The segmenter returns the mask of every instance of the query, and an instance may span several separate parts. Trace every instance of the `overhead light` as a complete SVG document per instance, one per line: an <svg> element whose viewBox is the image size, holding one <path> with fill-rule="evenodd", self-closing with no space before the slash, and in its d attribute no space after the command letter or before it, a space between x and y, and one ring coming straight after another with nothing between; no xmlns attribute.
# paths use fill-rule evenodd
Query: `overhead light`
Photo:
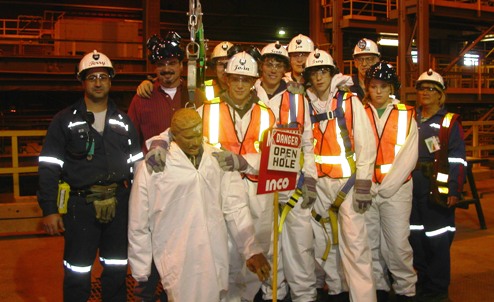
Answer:
<svg viewBox="0 0 494 302"><path fill-rule="evenodd" d="M379 34L382 36L396 36L397 38L398 34L398 33L381 32L380 32Z"/></svg>
<svg viewBox="0 0 494 302"><path fill-rule="evenodd" d="M382 38L378 40L377 43L378 44L382 46L393 46L397 47L398 45L398 39L384 38Z"/></svg>
<svg viewBox="0 0 494 302"><path fill-rule="evenodd" d="M494 41L494 34L489 34L485 35L484 39L481 40L481 42L487 42Z"/></svg>
<svg viewBox="0 0 494 302"><path fill-rule="evenodd" d="M278 31L278 35L280 36L284 36L286 33L287 32L283 29L281 29Z"/></svg>

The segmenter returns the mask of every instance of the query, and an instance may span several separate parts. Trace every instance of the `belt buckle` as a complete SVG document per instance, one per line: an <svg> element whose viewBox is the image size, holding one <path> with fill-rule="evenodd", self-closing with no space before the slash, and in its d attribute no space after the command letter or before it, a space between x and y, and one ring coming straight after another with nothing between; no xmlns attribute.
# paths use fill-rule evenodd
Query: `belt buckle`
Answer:
<svg viewBox="0 0 494 302"><path fill-rule="evenodd" d="M327 111L326 114L328 120L330 120L334 119L334 115L333 111Z"/></svg>

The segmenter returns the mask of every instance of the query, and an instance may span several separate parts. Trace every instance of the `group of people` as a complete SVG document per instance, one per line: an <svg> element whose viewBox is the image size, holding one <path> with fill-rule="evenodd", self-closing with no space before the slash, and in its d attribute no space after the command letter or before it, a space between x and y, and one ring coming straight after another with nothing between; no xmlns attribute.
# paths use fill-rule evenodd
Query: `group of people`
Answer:
<svg viewBox="0 0 494 302"><path fill-rule="evenodd" d="M353 55L358 72L354 78L341 73L328 52L317 48L309 37L297 34L286 47L277 42L267 44L262 50L222 42L214 48L210 60L216 72L216 78L205 82L205 89L189 96L182 74L184 54L178 34L171 32L163 39L155 36L148 40L149 60L156 66L154 82L147 80L140 84L126 114L118 110L108 95L115 72L109 59L97 51L86 55L80 62L77 75L84 87L84 98L55 116L48 130L39 161L40 190L37 196L44 215L43 224L48 235L64 233L64 301L86 301L90 293L91 267L98 252L103 269L101 281L103 301L125 301L125 280L128 264L136 283L134 294L136 301L153 301L158 282L164 287L161 301L296 301L387 301L392 295L396 301L447 301L450 272L449 250L454 234L454 207L461 197L466 163L462 128L458 115L445 110L445 86L442 76L430 69L416 80L417 108L405 105L396 98L400 84L395 68L381 59L377 44L365 37L356 44ZM300 133L302 154L296 189L279 193L281 227L273 225L273 194L256 194L260 167L260 141L265 130L277 127L288 128ZM281 229L278 250L274 252L273 237ZM272 273L275 252L278 256L277 271Z"/></svg>

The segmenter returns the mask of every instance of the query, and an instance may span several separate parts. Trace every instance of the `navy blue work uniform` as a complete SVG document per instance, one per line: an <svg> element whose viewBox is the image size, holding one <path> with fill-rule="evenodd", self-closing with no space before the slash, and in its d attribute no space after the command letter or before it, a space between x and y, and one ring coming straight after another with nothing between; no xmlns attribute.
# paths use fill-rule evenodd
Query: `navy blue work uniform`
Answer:
<svg viewBox="0 0 494 302"><path fill-rule="evenodd" d="M109 99L105 120L104 133L99 133L91 126L92 122L88 116L85 103L82 98L75 104L57 113L50 124L39 159L39 183L38 200L44 216L58 213L57 200L59 182L62 180L70 185L71 191L66 214L62 216L65 229L64 238L64 301L87 301L91 291L91 268L98 251L103 270L101 280L103 301L126 301L127 250L128 204L134 162L142 157L137 133L129 117L117 108L114 102ZM101 223L96 219L94 205L85 199L90 187L94 185L107 186L117 184L116 194L117 204L114 220L107 223Z"/></svg>
<svg viewBox="0 0 494 302"><path fill-rule="evenodd" d="M439 137L441 128L446 127L450 128L447 150L447 158L439 158L439 161L447 161L449 168L447 179L448 196L457 196L460 201L465 176L466 160L465 144L463 137L463 129L458 119L448 126L442 122L448 112L443 108L427 120L422 120L420 107L417 112L417 121L419 133L419 157L417 167L413 172L413 198L410 222L410 241L413 251L413 263L418 275L417 290L423 294L438 295L447 295L450 282L450 249L455 233L455 209L439 205L431 201L431 184L436 181L434 176L439 173L432 168L435 160L435 152L431 153L427 145L431 137Z"/></svg>

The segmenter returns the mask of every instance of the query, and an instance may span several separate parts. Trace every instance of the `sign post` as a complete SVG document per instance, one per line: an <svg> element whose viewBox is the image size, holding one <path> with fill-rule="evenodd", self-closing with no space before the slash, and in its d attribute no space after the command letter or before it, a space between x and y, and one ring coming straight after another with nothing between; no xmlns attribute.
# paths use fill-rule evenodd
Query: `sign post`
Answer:
<svg viewBox="0 0 494 302"><path fill-rule="evenodd" d="M273 206L273 262L272 293L272 301L277 301L277 280L278 258L278 192L291 190L295 189L297 174L300 170L301 144L301 135L297 129L283 128L276 128L274 129L268 129L264 134L264 138L261 144L261 157L258 184L258 194L274 193Z"/></svg>

